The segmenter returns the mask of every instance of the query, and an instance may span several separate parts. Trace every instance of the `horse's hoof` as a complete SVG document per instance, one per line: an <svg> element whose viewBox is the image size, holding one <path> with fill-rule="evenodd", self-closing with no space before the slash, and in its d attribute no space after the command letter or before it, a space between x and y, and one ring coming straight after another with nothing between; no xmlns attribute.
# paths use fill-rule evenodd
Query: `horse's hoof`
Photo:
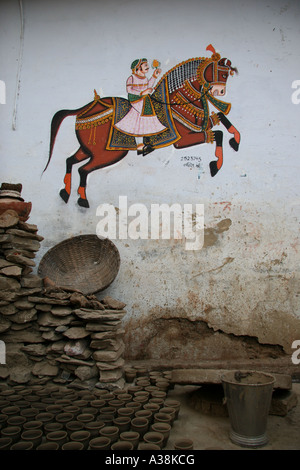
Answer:
<svg viewBox="0 0 300 470"><path fill-rule="evenodd" d="M239 147L239 143L236 141L234 137L230 139L229 142L230 146L236 151L238 151Z"/></svg>
<svg viewBox="0 0 300 470"><path fill-rule="evenodd" d="M65 189L62 189L59 194L60 194L61 197L65 203L67 203L69 199L70 195Z"/></svg>
<svg viewBox="0 0 300 470"><path fill-rule="evenodd" d="M217 167L217 163L216 161L212 161L211 163L210 161L210 168L211 176L214 177L218 172L219 171Z"/></svg>
<svg viewBox="0 0 300 470"><path fill-rule="evenodd" d="M79 206L86 208L89 208L89 204L87 200L88 199L79 198L77 202Z"/></svg>

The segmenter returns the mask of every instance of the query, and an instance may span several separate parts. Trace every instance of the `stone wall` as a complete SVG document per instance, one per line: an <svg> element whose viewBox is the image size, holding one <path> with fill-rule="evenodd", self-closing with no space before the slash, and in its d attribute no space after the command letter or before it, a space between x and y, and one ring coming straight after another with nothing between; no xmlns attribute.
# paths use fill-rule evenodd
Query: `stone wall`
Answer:
<svg viewBox="0 0 300 470"><path fill-rule="evenodd" d="M0 364L0 380L5 380L11 383L45 383L50 380L57 383L68 383L77 388L96 387L110 389L124 387L124 362L123 355L124 349L122 319L125 314L124 303L107 296L100 300L94 295L86 296L75 290L66 290L56 286L47 278L43 279L33 273L35 255L39 248L43 237L38 234L37 226L22 221L15 210L7 210L0 215L0 338L5 348L5 364Z"/></svg>

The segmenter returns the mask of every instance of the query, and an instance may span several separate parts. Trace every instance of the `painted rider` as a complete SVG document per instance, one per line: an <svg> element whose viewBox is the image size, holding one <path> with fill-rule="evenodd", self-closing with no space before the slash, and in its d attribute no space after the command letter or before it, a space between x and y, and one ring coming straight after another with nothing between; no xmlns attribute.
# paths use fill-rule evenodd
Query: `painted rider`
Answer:
<svg viewBox="0 0 300 470"><path fill-rule="evenodd" d="M128 95L128 99L131 105L130 111L114 126L120 131L129 135L135 136L137 147L137 154L147 155L155 149L146 138L144 143L144 137L158 134L168 129L161 124L156 115L150 95L153 91L154 84L159 74L161 73L161 69L155 68L152 76L149 80L146 76L149 70L148 62L146 58L141 58L132 62L131 66L132 74L127 80L126 84L126 88Z"/></svg>

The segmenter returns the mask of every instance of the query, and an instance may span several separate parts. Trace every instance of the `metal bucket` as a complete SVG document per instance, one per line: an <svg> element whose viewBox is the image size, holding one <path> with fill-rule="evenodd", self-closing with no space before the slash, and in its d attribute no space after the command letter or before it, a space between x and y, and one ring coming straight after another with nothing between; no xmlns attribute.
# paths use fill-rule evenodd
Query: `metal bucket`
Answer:
<svg viewBox="0 0 300 470"><path fill-rule="evenodd" d="M272 375L255 371L230 371L222 376L222 381L231 427L230 434L230 438L232 442L241 446L250 447L256 447L265 445L268 441L266 433L267 422L275 379Z"/></svg>

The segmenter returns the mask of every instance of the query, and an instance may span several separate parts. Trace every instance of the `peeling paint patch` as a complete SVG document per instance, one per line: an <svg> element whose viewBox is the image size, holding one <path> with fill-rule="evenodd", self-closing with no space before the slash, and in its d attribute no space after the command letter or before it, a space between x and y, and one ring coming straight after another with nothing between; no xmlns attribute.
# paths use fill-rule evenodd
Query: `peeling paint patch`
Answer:
<svg viewBox="0 0 300 470"><path fill-rule="evenodd" d="M256 337L229 334L219 330L215 331L204 321L192 321L186 318L182 318L182 310L178 312L181 317L174 317L174 310L158 308L153 314L164 313L164 317L155 318L149 321L137 321L134 325L132 321L125 326L126 359L133 360L160 359L188 361L215 360L247 360L261 358L278 358L285 357L282 347L275 345L261 345Z"/></svg>

